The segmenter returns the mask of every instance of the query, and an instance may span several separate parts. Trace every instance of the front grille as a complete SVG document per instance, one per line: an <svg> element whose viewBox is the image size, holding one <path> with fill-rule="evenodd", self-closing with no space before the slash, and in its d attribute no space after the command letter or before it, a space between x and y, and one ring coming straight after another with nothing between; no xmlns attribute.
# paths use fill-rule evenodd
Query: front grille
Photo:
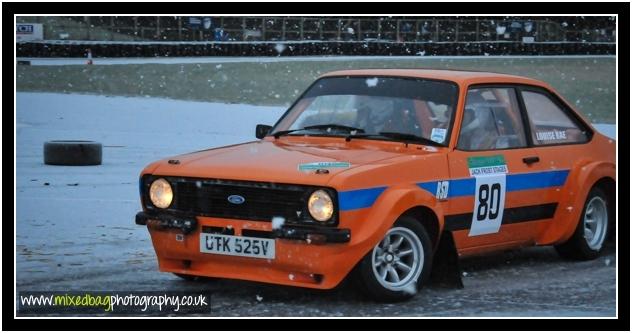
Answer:
<svg viewBox="0 0 632 333"><path fill-rule="evenodd" d="M231 180L211 179L201 179L177 177L163 177L171 183L174 191L174 202L167 210L173 213L178 213L190 215L262 221L271 221L273 217L279 216L285 218L286 223L315 223L307 211L307 200L313 191L324 188L314 186ZM245 201L239 205L229 202L228 197L235 195L243 197ZM335 190L326 188L333 200L337 202ZM151 181L158 177L149 177L145 182L145 189L149 188ZM148 204L148 208L152 208L149 200L143 200ZM337 220L336 215L332 219ZM147 199L147 189L145 193Z"/></svg>

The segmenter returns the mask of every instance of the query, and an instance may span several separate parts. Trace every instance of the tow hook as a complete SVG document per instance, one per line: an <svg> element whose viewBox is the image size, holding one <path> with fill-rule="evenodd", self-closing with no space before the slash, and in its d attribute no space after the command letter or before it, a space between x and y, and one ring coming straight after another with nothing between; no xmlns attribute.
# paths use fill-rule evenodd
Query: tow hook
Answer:
<svg viewBox="0 0 632 333"><path fill-rule="evenodd" d="M146 225L150 227L161 229L179 229L185 234L191 233L193 231L197 228L197 220L193 217L194 218L184 217L180 217L161 215L152 216L144 212L139 212L136 216L136 224L142 225Z"/></svg>

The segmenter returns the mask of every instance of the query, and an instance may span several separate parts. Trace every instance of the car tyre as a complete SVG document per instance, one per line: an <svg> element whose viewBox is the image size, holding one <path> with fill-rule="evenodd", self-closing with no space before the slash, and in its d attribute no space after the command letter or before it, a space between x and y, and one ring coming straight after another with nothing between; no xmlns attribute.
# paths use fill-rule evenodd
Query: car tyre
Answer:
<svg viewBox="0 0 632 333"><path fill-rule="evenodd" d="M186 274L176 273L172 273L176 276L186 281L195 282L205 282L213 280L213 278L203 276L199 276Z"/></svg>
<svg viewBox="0 0 632 333"><path fill-rule="evenodd" d="M102 162L102 147L101 143L92 141L72 140L68 140L66 141L49 141L44 143L44 163L50 165L86 166L87 165L100 165Z"/></svg>
<svg viewBox="0 0 632 333"><path fill-rule="evenodd" d="M581 214L580 219L574 232L570 239L563 243L555 246L555 248L560 256L566 259L579 260L591 260L596 258L600 255L604 248L604 244L608 236L609 224L611 217L610 206L608 201L608 197L601 188L595 187L589 192Z"/></svg>
<svg viewBox="0 0 632 333"><path fill-rule="evenodd" d="M409 299L416 295L417 291L429 279L432 263L432 243L423 225L415 218L404 216L399 218L396 222L387 232L383 238L360 262L356 270L358 284L361 290L372 299L382 302L397 302Z"/></svg>

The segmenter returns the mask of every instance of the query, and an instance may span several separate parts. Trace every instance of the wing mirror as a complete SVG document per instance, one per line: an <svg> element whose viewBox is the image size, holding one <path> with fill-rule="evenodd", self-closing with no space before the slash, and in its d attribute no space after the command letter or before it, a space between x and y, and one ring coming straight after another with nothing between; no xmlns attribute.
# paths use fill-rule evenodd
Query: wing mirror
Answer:
<svg viewBox="0 0 632 333"><path fill-rule="evenodd" d="M256 133L255 135L257 139L262 139L269 133L272 128L272 126L260 124L259 123L256 127Z"/></svg>

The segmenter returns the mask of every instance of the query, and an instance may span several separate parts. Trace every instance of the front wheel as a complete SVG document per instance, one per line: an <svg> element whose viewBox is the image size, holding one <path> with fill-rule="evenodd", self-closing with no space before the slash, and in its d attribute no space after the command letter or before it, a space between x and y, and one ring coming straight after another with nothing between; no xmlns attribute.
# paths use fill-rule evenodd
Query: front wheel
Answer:
<svg viewBox="0 0 632 333"><path fill-rule="evenodd" d="M574 233L568 241L555 247L558 253L565 258L577 260L587 260L594 259L599 256L603 249L608 232L609 220L609 209L607 197L603 190L599 188L593 188L589 193L584 206L580 220Z"/></svg>
<svg viewBox="0 0 632 333"><path fill-rule="evenodd" d="M428 279L432 263L432 244L430 238L422 224L412 217L400 217L379 243L361 261L358 268L360 284L369 296L379 301L393 302L406 300L414 296L419 288Z"/></svg>

